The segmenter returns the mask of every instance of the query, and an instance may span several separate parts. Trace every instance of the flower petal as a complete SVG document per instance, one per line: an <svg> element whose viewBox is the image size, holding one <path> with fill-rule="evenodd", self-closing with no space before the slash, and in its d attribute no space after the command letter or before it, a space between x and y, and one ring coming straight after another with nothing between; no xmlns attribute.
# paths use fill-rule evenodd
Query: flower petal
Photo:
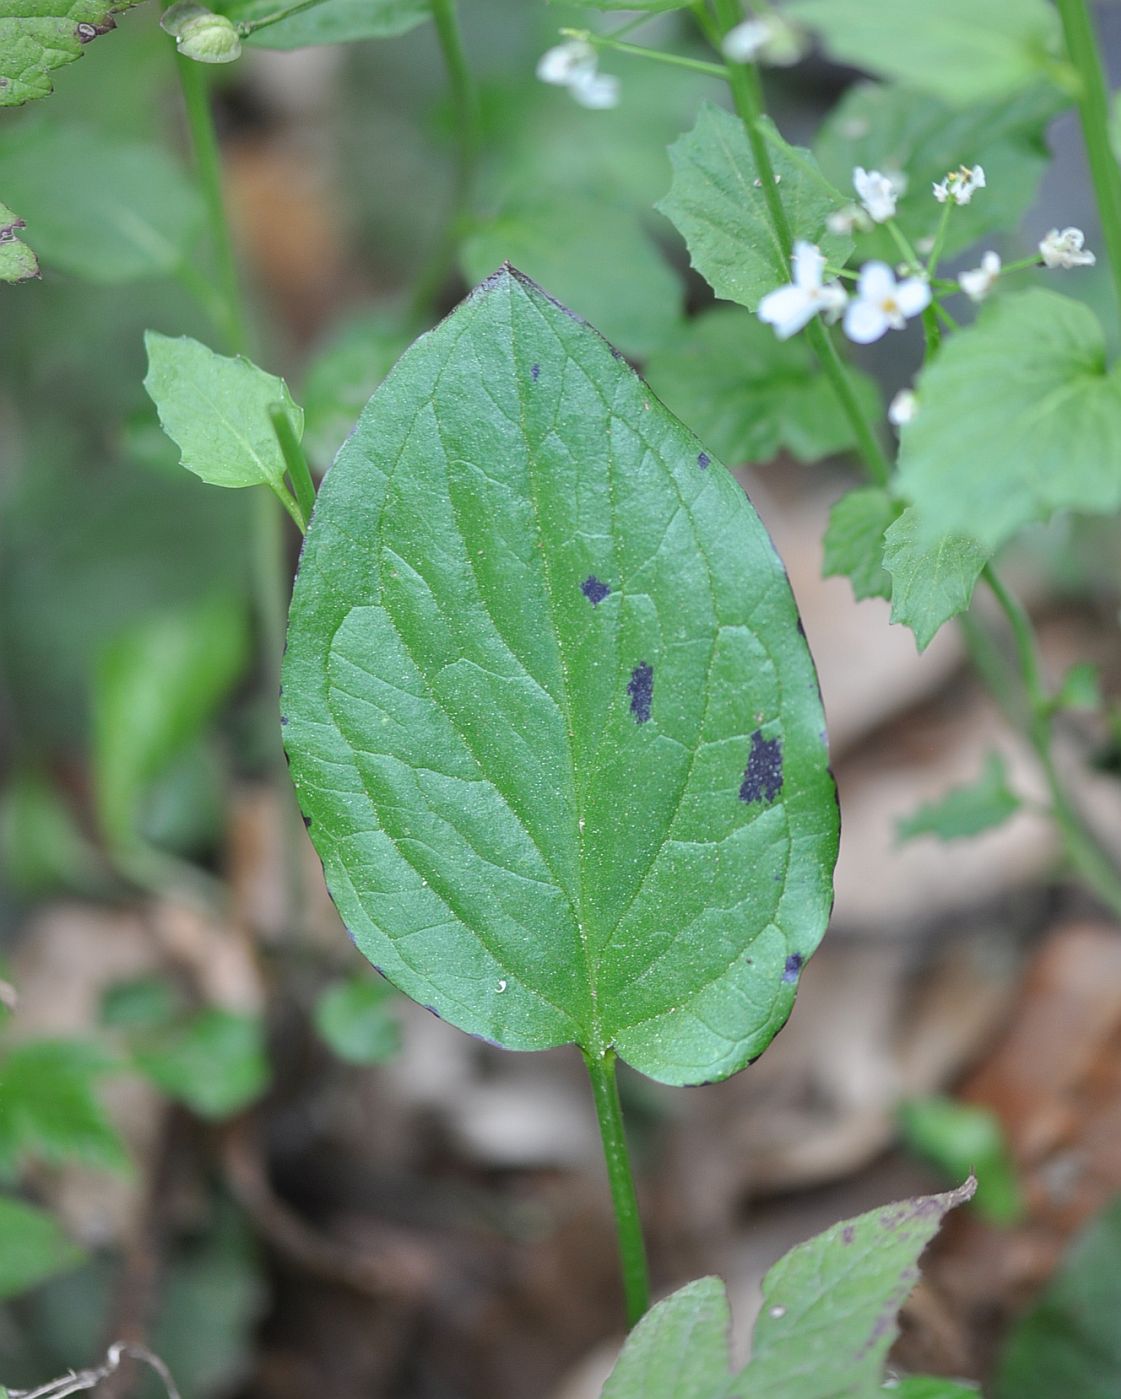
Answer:
<svg viewBox="0 0 1121 1399"><path fill-rule="evenodd" d="M860 344L868 344L882 337L889 328L889 321L882 309L872 301L860 300L852 300L846 310L844 320L844 330L849 339Z"/></svg>
<svg viewBox="0 0 1121 1399"><path fill-rule="evenodd" d="M891 268L885 263L878 261L870 261L861 268L857 287L859 298L879 302L894 296L896 288L895 277Z"/></svg>
<svg viewBox="0 0 1121 1399"><path fill-rule="evenodd" d="M896 286L894 297L896 304L904 316L911 317L918 315L931 303L931 292L928 283L919 278L908 278Z"/></svg>
<svg viewBox="0 0 1121 1399"><path fill-rule="evenodd" d="M815 290L821 287L825 261L825 257L817 246L799 239L794 245L792 260L793 283L797 287L806 290Z"/></svg>

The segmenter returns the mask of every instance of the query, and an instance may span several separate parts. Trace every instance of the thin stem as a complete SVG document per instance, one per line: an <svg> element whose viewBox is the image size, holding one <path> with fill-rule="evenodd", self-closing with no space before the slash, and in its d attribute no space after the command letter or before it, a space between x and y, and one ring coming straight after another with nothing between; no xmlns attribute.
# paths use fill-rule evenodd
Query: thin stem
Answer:
<svg viewBox="0 0 1121 1399"><path fill-rule="evenodd" d="M233 243L222 190L220 152L207 92L206 66L177 54L176 60L196 162L199 186L206 205L208 228L215 257L218 285L223 313L224 333L233 353L248 354L248 324L242 300Z"/></svg>
<svg viewBox="0 0 1121 1399"><path fill-rule="evenodd" d="M242 21L237 25L238 31L242 36L246 36L324 3L326 0L297 0L297 2L270 14L254 19L249 19Z"/></svg>
<svg viewBox="0 0 1121 1399"><path fill-rule="evenodd" d="M1024 608L1002 583L992 566L987 564L982 575L1004 614L1013 638L1021 679L1029 704L1027 735L1043 770L1051 798L1051 810L1072 863L1099 897L1117 916L1121 916L1121 876L1084 821L1067 792L1055 764L1053 748L1053 705L1043 675L1031 622Z"/></svg>
<svg viewBox="0 0 1121 1399"><path fill-rule="evenodd" d="M477 90L465 54L455 0L432 0L432 14L449 81L458 132L458 153L452 207L434 248L416 279L411 304L412 315L419 321L426 321L455 262L456 250L472 211L475 182L482 145L482 119Z"/></svg>
<svg viewBox="0 0 1121 1399"><path fill-rule="evenodd" d="M1109 137L1109 98L1098 46L1086 0L1057 0L1068 55L1079 76L1078 106L1085 144L1116 295L1121 306L1121 170L1110 148Z"/></svg>
<svg viewBox="0 0 1121 1399"><path fill-rule="evenodd" d="M284 459L295 494L300 517L296 521L302 533L306 533L315 501L315 488L305 455L285 409L281 404L272 404L269 409L270 420Z"/></svg>
<svg viewBox="0 0 1121 1399"><path fill-rule="evenodd" d="M601 1057L585 1056L594 1096L616 1221L628 1322L629 1327L635 1325L649 1308L650 1292L647 1263L632 1169L625 1137L615 1069L616 1057L613 1050L607 1050Z"/></svg>
<svg viewBox="0 0 1121 1399"><path fill-rule="evenodd" d="M621 41L610 35L602 35L587 30L566 28L560 31L562 36L588 43L594 46L723 79L729 79L729 69L724 65L696 59Z"/></svg>

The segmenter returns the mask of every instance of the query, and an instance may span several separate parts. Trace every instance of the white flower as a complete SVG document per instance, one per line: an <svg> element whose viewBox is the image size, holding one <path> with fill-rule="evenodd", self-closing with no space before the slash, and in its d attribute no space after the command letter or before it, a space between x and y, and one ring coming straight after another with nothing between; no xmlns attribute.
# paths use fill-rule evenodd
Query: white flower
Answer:
<svg viewBox="0 0 1121 1399"><path fill-rule="evenodd" d="M778 66L789 66L797 63L804 56L806 45L802 31L777 15L771 15L744 21L729 31L725 37L722 46L723 55L732 63L752 63L758 60Z"/></svg>
<svg viewBox="0 0 1121 1399"><path fill-rule="evenodd" d="M826 226L828 231L838 236L849 236L855 231L865 232L870 230L873 226L872 222L865 210L856 204L849 204L826 215Z"/></svg>
<svg viewBox="0 0 1121 1399"><path fill-rule="evenodd" d="M1052 229L1038 245L1045 266L1052 269L1059 268L1067 269L1082 266L1093 266L1097 261L1093 252L1084 248L1085 237L1083 231L1075 227L1069 227L1062 230Z"/></svg>
<svg viewBox="0 0 1121 1399"><path fill-rule="evenodd" d="M956 170L949 172L943 180L933 184L933 194L937 201L943 204L950 201L958 205L968 204L976 190L986 187L985 171L980 165L969 167L962 165Z"/></svg>
<svg viewBox="0 0 1121 1399"><path fill-rule="evenodd" d="M620 96L620 80L615 76L593 72L579 77L568 83L568 90L575 101L586 109L601 110L617 107Z"/></svg>
<svg viewBox="0 0 1121 1399"><path fill-rule="evenodd" d="M898 428L912 422L918 411L918 398L912 389L902 389L894 396L889 406L887 415L890 422Z"/></svg>
<svg viewBox="0 0 1121 1399"><path fill-rule="evenodd" d="M794 246L792 261L793 282L764 296L757 311L761 320L773 326L779 339L785 340L804 327L816 313L825 312L835 317L846 304L845 292L837 280L823 285L822 278L826 260L817 246L799 240Z"/></svg>
<svg viewBox="0 0 1121 1399"><path fill-rule="evenodd" d="M877 171L867 171L862 167L856 167L853 172L853 184L860 201L872 220L877 223L884 223L895 215L897 199L905 192L905 178L898 171L887 174Z"/></svg>
<svg viewBox="0 0 1121 1399"><path fill-rule="evenodd" d="M751 19L743 22L731 29L725 36L722 47L724 56L731 62L746 63L754 62L760 55L771 38L772 28L771 23L766 19Z"/></svg>
<svg viewBox="0 0 1121 1399"><path fill-rule="evenodd" d="M964 271L959 276L960 289L975 302L981 302L989 293L1000 275L1002 264L999 254L991 250L983 253L980 268Z"/></svg>
<svg viewBox="0 0 1121 1399"><path fill-rule="evenodd" d="M595 50L589 43L579 40L573 40L551 48L542 56L537 65L536 74L539 80L551 85L567 87L576 82L596 73L597 62Z"/></svg>
<svg viewBox="0 0 1121 1399"><path fill-rule="evenodd" d="M903 329L906 319L919 315L930 303L931 295L928 283L915 276L898 283L892 270L886 263L875 261L864 264L858 279L856 295L845 311L844 328L846 335L856 343L867 344L879 339L890 329Z"/></svg>

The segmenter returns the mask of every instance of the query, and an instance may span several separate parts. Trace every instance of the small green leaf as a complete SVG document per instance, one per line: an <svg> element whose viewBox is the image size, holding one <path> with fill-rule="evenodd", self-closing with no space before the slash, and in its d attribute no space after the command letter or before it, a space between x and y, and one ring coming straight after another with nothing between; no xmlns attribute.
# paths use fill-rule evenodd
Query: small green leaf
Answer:
<svg viewBox="0 0 1121 1399"><path fill-rule="evenodd" d="M92 127L55 125L39 120L10 132L0 139L0 187L27 221L26 239L44 265L98 283L113 284L171 274L185 262L203 225L204 206L188 175L166 150L158 146L112 137Z"/></svg>
<svg viewBox="0 0 1121 1399"><path fill-rule="evenodd" d="M975 835L1004 823L1021 807L1021 801L1008 786L1006 765L999 754L991 753L987 756L981 776L974 782L954 789L938 800L923 806L911 816L898 823L898 838L903 841L922 835L933 835L945 841Z"/></svg>
<svg viewBox="0 0 1121 1399"><path fill-rule="evenodd" d="M597 334L511 268L495 274L403 357L367 407L324 482L294 590L284 672L285 737L298 794L336 902L359 947L400 989L461 1027L521 1050L574 1042L600 1056L611 1046L646 1075L679 1084L728 1076L761 1052L790 1012L801 966L817 945L827 921L838 825L814 674L781 564L741 489Z"/></svg>
<svg viewBox="0 0 1121 1399"><path fill-rule="evenodd" d="M324 469L330 464L365 404L411 340L405 314L379 310L342 325L312 359L301 393L305 416L304 446L315 465Z"/></svg>
<svg viewBox="0 0 1121 1399"><path fill-rule="evenodd" d="M784 1399L835 1399L840 1396L869 1394L880 1382L888 1353L898 1333L897 1314L915 1284L918 1258L938 1230L946 1212L972 1198L976 1183L971 1178L959 1190L907 1200L838 1224L787 1253L769 1272L763 1282L763 1306L753 1334L751 1360L732 1391L735 1396L780 1396Z"/></svg>
<svg viewBox="0 0 1121 1399"><path fill-rule="evenodd" d="M684 286L644 228L639 215L600 198L566 194L525 200L515 196L493 219L480 223L466 238L461 249L462 268L469 281L478 281L507 259L553 290L564 302L601 329L603 334L629 354L641 356L656 348L673 330L681 314ZM621 278L618 269L625 264L628 274Z"/></svg>
<svg viewBox="0 0 1121 1399"><path fill-rule="evenodd" d="M734 463L770 461L783 449L803 461L815 461L853 446L851 427L804 339L777 340L772 329L740 309L727 307L705 312L674 332L646 363L645 373L652 390L723 460ZM866 414L874 418L882 413L877 388L866 376L854 370L851 378Z"/></svg>
<svg viewBox="0 0 1121 1399"><path fill-rule="evenodd" d="M971 1179L959 1189L944 1194L907 1200L838 1224L791 1250L769 1272L763 1282L764 1305L755 1326L749 1365L734 1378L729 1375L729 1316L724 1284L714 1277L693 1282L653 1308L630 1335L600 1399L819 1399L847 1399L879 1393L887 1354L898 1332L897 1314L915 1284L919 1257L940 1226L947 1211L972 1197L975 1182ZM890 1391L928 1399L953 1399L976 1392L950 1382L915 1378Z"/></svg>
<svg viewBox="0 0 1121 1399"><path fill-rule="evenodd" d="M54 1163L76 1160L84 1164L114 1170L128 1169L129 1161L122 1144L96 1097L94 1084L112 1065L112 1061L92 1044L76 1041L36 1040L9 1050L0 1061L0 1172L9 1173L25 1159L39 1159Z"/></svg>
<svg viewBox="0 0 1121 1399"><path fill-rule="evenodd" d="M265 1052L263 1023L259 1017L213 1008L135 1048L135 1060L138 1068L171 1098L186 1105L203 1118L222 1119L237 1113L259 1098L269 1084L269 1067Z"/></svg>
<svg viewBox="0 0 1121 1399"><path fill-rule="evenodd" d="M24 895L40 895L64 889L90 891L99 883L100 872L96 856L62 794L40 771L28 768L15 772L0 794L0 858L11 887Z"/></svg>
<svg viewBox="0 0 1121 1399"><path fill-rule="evenodd" d="M123 630L101 653L96 666L93 705L93 765L98 811L102 829L113 844L126 845L136 833L139 804L150 786L198 736L245 667L249 646L247 619L238 599L219 593L191 607L147 615Z"/></svg>
<svg viewBox="0 0 1121 1399"><path fill-rule="evenodd" d="M163 1027L175 1018L180 1006L180 998L174 987L161 977L151 976L113 984L107 988L101 999L101 1023L106 1027L128 1031L146 1030Z"/></svg>
<svg viewBox="0 0 1121 1399"><path fill-rule="evenodd" d="M69 1240L51 1214L6 1196L0 1196L0 1299L11 1297L28 1290L58 1274L75 1268L85 1260L84 1252ZM0 1399L6 1399L8 1391L0 1387Z"/></svg>
<svg viewBox="0 0 1121 1399"><path fill-rule="evenodd" d="M1048 290L1033 289L1000 298L984 309L976 324L954 335L919 377L918 388L922 409L901 435L899 491L918 507L919 519L931 543L956 535L974 539L988 557L1025 525L1064 509L1111 515L1121 507L1121 473L1115 466L1116 443L1121 439L1121 368L1107 369L1103 331L1095 314L1086 306Z"/></svg>
<svg viewBox="0 0 1121 1399"><path fill-rule="evenodd" d="M80 56L86 43L115 27L113 15L129 8L136 0L30 0L0 0L0 107L18 106L28 101L45 96L52 91L51 72Z"/></svg>
<svg viewBox="0 0 1121 1399"><path fill-rule="evenodd" d="M896 221L913 244L933 234L941 211L932 196L932 184L963 163L983 165L988 185L966 206L954 209L947 226L942 256L950 256L987 235L1015 228L1035 197L1047 161L1046 132L1050 121L1066 103L1058 89L1042 82L1009 100L975 104L958 110L929 93L891 85L864 83L851 88L827 119L813 145L823 174L854 200L851 180L854 167L904 173L908 185L897 205ZM890 263L898 259L898 249L887 230L880 226L855 237L859 259L878 257Z"/></svg>
<svg viewBox="0 0 1121 1399"><path fill-rule="evenodd" d="M395 990L384 981L373 981L366 977L354 977L328 987L317 1000L314 1013L314 1023L322 1038L336 1054L347 1062L364 1065L381 1063L395 1056L401 1043L399 1027L390 1009Z"/></svg>
<svg viewBox="0 0 1121 1399"><path fill-rule="evenodd" d="M265 48L287 50L323 44L342 44L402 35L431 17L431 0L322 0L305 11L252 32L246 40L247 44ZM214 6L237 23L258 21L287 7L285 0L224 0Z"/></svg>
<svg viewBox="0 0 1121 1399"><path fill-rule="evenodd" d="M975 1399L980 1399L981 1393L980 1389L970 1384L938 1377L918 1376L910 1376L884 1387L885 1392L897 1399Z"/></svg>
<svg viewBox="0 0 1121 1399"><path fill-rule="evenodd" d="M985 1218L996 1225L1008 1225L1017 1221L1023 1213L1023 1203L1002 1125L994 1113L982 1107L944 1097L930 1097L904 1102L898 1114L903 1138L910 1148L936 1166L949 1179L960 1179L965 1172L973 1172L979 1181L972 1206Z"/></svg>
<svg viewBox="0 0 1121 1399"><path fill-rule="evenodd" d="M1121 1200L1115 1200L1080 1234L1039 1301L1013 1331L999 1366L994 1391L995 1399L1051 1399L1064 1395L1085 1399L1117 1399L1121 1362L1121 1268Z"/></svg>
<svg viewBox="0 0 1121 1399"><path fill-rule="evenodd" d="M730 1314L723 1281L710 1276L688 1284L655 1306L631 1333L603 1389L601 1399L725 1399L730 1387L729 1338Z"/></svg>
<svg viewBox="0 0 1121 1399"><path fill-rule="evenodd" d="M0 203L0 280L12 283L33 279L40 275L38 263L34 253L19 236L19 230L26 228L26 223L5 206Z"/></svg>
<svg viewBox="0 0 1121 1399"><path fill-rule="evenodd" d="M755 309L764 294L790 281L790 269L774 233L743 122L725 111L705 103L693 129L669 148L675 176L669 194L657 205L685 238L694 268L708 281L718 296ZM786 144L769 123L765 123L775 175L781 183L783 201L794 238L818 244L830 262L843 264L852 246L851 239L824 232L826 215L847 201L823 178L810 152Z"/></svg>
<svg viewBox="0 0 1121 1399"><path fill-rule="evenodd" d="M885 530L900 516L901 507L883 488L871 486L850 491L837 502L831 511L824 541L823 577L849 576L857 601L873 597L891 598L892 581L883 564Z"/></svg>
<svg viewBox="0 0 1121 1399"><path fill-rule="evenodd" d="M1102 707L1103 699L1098 668L1090 662L1079 662L1071 666L1065 674L1054 699L1054 709L1059 710L1074 710L1097 711Z"/></svg>
<svg viewBox="0 0 1121 1399"><path fill-rule="evenodd" d="M235 488L266 484L283 499L288 493L284 484L286 464L269 415L270 407L282 406L298 442L303 433L303 414L292 398L283 380L262 370L242 356L234 358L219 355L191 337L172 338L149 330L145 335L149 366L143 385L156 406L164 431L180 447L183 465L212 485Z"/></svg>
<svg viewBox="0 0 1121 1399"><path fill-rule="evenodd" d="M830 53L844 64L933 93L954 105L1013 96L1049 71L1058 45L1058 17L1046 0L962 0L890 0L787 0L783 13L819 33Z"/></svg>
<svg viewBox="0 0 1121 1399"><path fill-rule="evenodd" d="M946 620L969 608L975 585L987 560L986 554L974 540L960 535L931 541L920 524L917 510L911 506L885 531L884 566L891 577L892 621L908 626L913 632L919 650L923 651Z"/></svg>

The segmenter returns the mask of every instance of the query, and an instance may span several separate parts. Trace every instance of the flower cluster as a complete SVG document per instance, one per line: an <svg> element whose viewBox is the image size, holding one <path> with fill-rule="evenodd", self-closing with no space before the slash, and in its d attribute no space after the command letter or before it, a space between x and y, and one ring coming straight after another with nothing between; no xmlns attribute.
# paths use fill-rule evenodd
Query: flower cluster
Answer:
<svg viewBox="0 0 1121 1399"><path fill-rule="evenodd" d="M952 203L958 205L968 205L976 191L986 187L986 179L983 167L979 165L969 167L962 165L956 170L949 172L943 180L934 183L932 188L935 199L940 203Z"/></svg>
<svg viewBox="0 0 1121 1399"><path fill-rule="evenodd" d="M849 299L839 281L824 282L825 258L816 245L800 241L795 244L792 261L792 282L766 295L759 304L758 313L763 321L773 326L779 339L787 339L805 326L815 314L824 313L829 320L837 320L843 312L845 333L855 342L865 344L881 338L888 329L901 329L908 319L919 314L930 304L930 287L919 276L897 281L892 269L882 262L868 262L861 271L854 298Z"/></svg>
<svg viewBox="0 0 1121 1399"><path fill-rule="evenodd" d="M1045 266L1050 269L1067 269L1083 266L1093 266L1096 262L1095 253L1084 248L1085 234L1077 227L1069 227L1062 230L1052 229L1039 244L1039 251Z"/></svg>
<svg viewBox="0 0 1121 1399"><path fill-rule="evenodd" d="M617 76L599 73L597 54L592 45L584 40L575 39L549 49L537 63L536 74L540 80L551 85L565 87L579 104L589 109L600 110L612 108L619 104L620 86Z"/></svg>

